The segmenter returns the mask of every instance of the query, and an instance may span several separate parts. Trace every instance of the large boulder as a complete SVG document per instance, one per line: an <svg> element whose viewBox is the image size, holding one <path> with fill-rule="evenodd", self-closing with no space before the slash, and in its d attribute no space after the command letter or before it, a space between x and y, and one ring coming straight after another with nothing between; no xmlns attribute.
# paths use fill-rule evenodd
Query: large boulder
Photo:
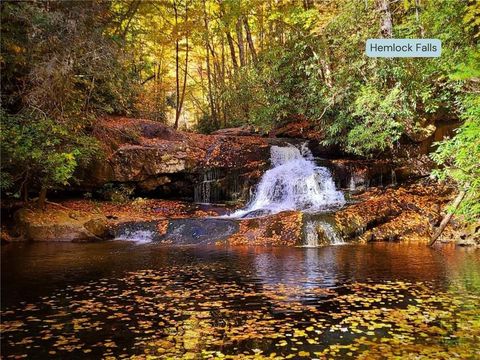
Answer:
<svg viewBox="0 0 480 360"><path fill-rule="evenodd" d="M160 197L194 199L199 185L207 179L215 181L223 200L238 200L234 197L245 198L249 192L249 188L254 185L270 164L270 145L286 144L287 140L265 138L231 131L225 131L216 135L206 135L176 131L161 123L142 119L116 118L107 118L97 123L93 133L104 147L105 157L97 159L87 170L77 176L81 180L80 189L89 191L98 189L108 183L119 184L126 184L144 192L154 192ZM214 173L218 178L209 178Z"/></svg>
<svg viewBox="0 0 480 360"><path fill-rule="evenodd" d="M276 127L270 131L269 136L274 137L293 138L297 139L314 140L318 141L323 140L324 134L316 128L314 122L310 121L302 116L298 115L293 117L283 124Z"/></svg>
<svg viewBox="0 0 480 360"><path fill-rule="evenodd" d="M228 128L220 129L213 132L212 131L212 135L233 136L248 136L257 135L254 128L250 126L240 126L242 127Z"/></svg>
<svg viewBox="0 0 480 360"><path fill-rule="evenodd" d="M384 241L411 241L427 243L435 226L440 223L442 216L442 210L452 197L452 190L445 186L419 182L405 187L385 189L373 189L364 193L355 199L359 201L339 211L335 214L336 227L345 238L361 242Z"/></svg>
<svg viewBox="0 0 480 360"><path fill-rule="evenodd" d="M233 245L266 246L295 246L302 245L303 217L303 213L296 211L288 211L259 218L242 219L238 221L239 223L238 232L231 236L227 240L228 244Z"/></svg>
<svg viewBox="0 0 480 360"><path fill-rule="evenodd" d="M107 238L109 233L107 221L106 217L100 213L88 213L84 212L55 209L55 210L50 209L46 211L36 209L22 208L16 212L14 216L16 233L24 240L37 241L64 241L77 242L98 241Z"/></svg>

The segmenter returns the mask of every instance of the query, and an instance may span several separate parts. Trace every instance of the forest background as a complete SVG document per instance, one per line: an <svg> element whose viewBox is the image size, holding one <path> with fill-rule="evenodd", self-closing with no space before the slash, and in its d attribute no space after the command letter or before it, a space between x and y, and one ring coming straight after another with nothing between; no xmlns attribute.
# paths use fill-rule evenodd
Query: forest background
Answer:
<svg viewBox="0 0 480 360"><path fill-rule="evenodd" d="M119 115L150 119L168 124L177 129L207 133L226 127L249 126L266 135L273 128L298 119L305 119L321 132L323 146L336 146L351 157L383 157L409 139L417 140L431 135L438 121L460 123L455 136L436 145L431 156L439 167L431 174L441 180L452 181L467 193L459 211L469 219L480 217L480 46L480 0L446 0L187 0L151 1L131 0L89 1L1 1L1 187L3 197L28 197L30 192L67 187L75 181L75 173L101 154L100 146L91 133L95 122L106 115ZM433 59L390 59L368 58L363 54L367 38L439 38L442 42L442 57Z"/></svg>

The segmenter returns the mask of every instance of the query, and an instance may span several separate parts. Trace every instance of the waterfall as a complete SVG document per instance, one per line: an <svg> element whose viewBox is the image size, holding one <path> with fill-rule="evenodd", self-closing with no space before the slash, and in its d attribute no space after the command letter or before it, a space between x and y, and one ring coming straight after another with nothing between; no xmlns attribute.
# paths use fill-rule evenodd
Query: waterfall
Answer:
<svg viewBox="0 0 480 360"><path fill-rule="evenodd" d="M221 178L221 174L218 169L212 168L214 169L209 169L203 172L203 177L202 181L195 185L194 190L194 201L197 203L212 203L217 201L221 198L220 193L219 179Z"/></svg>
<svg viewBox="0 0 480 360"><path fill-rule="evenodd" d="M314 162L313 156L305 143L299 148L291 145L283 147L271 146L271 160L272 168L266 171L262 177L255 191L253 198L245 208L232 214L233 217L254 216L276 213L288 210L301 210L307 212L316 212L343 205L345 201L343 194L335 189L335 185L330 172L327 168L317 166Z"/></svg>
<svg viewBox="0 0 480 360"><path fill-rule="evenodd" d="M245 180L239 178L239 174L238 171L232 170L227 172L223 169L219 168L213 168L204 170L200 177L200 180L194 186L194 203L207 204L216 203L224 201L234 201L241 197Z"/></svg>
<svg viewBox="0 0 480 360"><path fill-rule="evenodd" d="M391 184L392 186L396 186L397 184L396 173L394 169L391 169Z"/></svg>
<svg viewBox="0 0 480 360"><path fill-rule="evenodd" d="M325 221L319 220L310 220L305 223L304 230L304 245L307 247L316 247L322 245L336 245L345 244L344 240L340 236L335 230L333 226Z"/></svg>

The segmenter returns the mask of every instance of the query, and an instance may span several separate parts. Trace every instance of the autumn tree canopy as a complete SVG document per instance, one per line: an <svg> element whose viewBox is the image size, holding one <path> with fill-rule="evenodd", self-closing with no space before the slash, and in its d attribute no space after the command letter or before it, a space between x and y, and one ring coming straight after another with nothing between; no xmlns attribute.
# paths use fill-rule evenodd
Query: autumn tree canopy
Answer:
<svg viewBox="0 0 480 360"><path fill-rule="evenodd" d="M91 124L101 115L118 114L157 120L183 130L207 132L226 127L249 125L264 133L293 119L303 118L311 122L324 134L323 144L340 146L347 153L368 157L393 149L401 139L417 139L429 135L435 121L464 121L478 135L479 47L479 1L443 0L439 1L339 0L176 0L154 1L128 0L90 1L3 1L1 5L2 29L2 156L2 186L13 193L26 192L29 185L44 187L64 186L72 178L74 169L88 161L96 150L95 142L90 135ZM381 37L412 38L439 38L443 44L442 57L435 59L374 59L363 55L366 39ZM435 159L456 168L464 164L458 158L468 137L462 136L462 142L443 146ZM478 153L478 140L467 145ZM464 184L475 174L468 170Z"/></svg>

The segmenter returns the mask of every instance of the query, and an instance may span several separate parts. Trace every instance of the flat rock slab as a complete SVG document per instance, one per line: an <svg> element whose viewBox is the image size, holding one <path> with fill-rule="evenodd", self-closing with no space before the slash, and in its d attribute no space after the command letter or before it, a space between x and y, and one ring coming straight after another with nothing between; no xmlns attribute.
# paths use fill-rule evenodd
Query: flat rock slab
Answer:
<svg viewBox="0 0 480 360"><path fill-rule="evenodd" d="M199 219L174 219L169 221L166 233L163 238L162 242L171 242L175 244L210 244L224 239L238 231L239 227L238 223L232 220L227 219L209 218L203 218Z"/></svg>
<svg viewBox="0 0 480 360"><path fill-rule="evenodd" d="M117 225L114 230L115 238L123 240L129 240L141 242L156 241L166 244L181 245L212 244L218 241L225 239L238 231L239 226L235 221L227 219L209 218L185 218L179 219L144 221L135 221L122 223Z"/></svg>

